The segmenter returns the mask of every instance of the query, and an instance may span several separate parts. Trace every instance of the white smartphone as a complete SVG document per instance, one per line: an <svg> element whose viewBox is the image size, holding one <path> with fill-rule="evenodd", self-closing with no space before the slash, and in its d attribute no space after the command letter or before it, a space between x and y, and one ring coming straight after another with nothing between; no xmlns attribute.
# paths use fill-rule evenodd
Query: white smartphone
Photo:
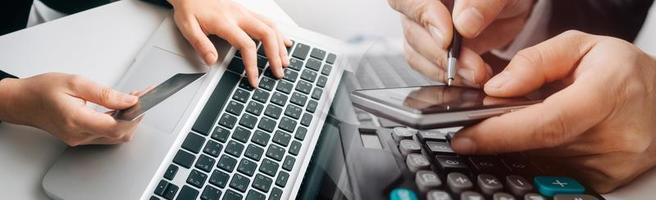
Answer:
<svg viewBox="0 0 656 200"><path fill-rule="evenodd" d="M499 98L488 96L480 89L450 86L423 86L419 87L410 87L356 90L352 92L351 97L355 106L373 114L399 123L417 129L427 129L451 127L469 125L490 117L496 116L529 106L530 105L541 102L542 98Z"/></svg>

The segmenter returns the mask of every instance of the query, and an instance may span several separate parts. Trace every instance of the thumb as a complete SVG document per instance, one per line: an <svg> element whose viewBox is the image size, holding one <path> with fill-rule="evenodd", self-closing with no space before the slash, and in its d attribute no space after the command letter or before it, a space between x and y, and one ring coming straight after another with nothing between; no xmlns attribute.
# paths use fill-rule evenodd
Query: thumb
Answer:
<svg viewBox="0 0 656 200"><path fill-rule="evenodd" d="M120 92L104 86L99 85L93 82L83 78L75 77L76 81L72 81L73 85L73 91L78 97L97 104L105 107L111 109L123 109L131 106L138 102L138 97Z"/></svg>

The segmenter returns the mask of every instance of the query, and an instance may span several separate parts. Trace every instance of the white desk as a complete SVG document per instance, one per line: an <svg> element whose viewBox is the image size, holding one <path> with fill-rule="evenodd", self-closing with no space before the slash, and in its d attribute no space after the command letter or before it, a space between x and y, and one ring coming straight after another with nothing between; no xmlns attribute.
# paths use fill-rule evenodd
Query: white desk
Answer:
<svg viewBox="0 0 656 200"><path fill-rule="evenodd" d="M125 0L7 35L0 37L0 68L22 77L52 71L80 74L104 85L114 85L119 79L143 44L163 19L171 12L136 0ZM41 178L51 164L65 148L65 145L46 133L36 129L2 123L0 127L0 193L3 199L47 199L41 188ZM606 196L609 199L648 199L656 196L656 171L652 170L632 184ZM656 54L656 43L646 35L656 35L656 19L652 19L647 32L652 34L643 34L640 39L641 47ZM258 2L254 9L265 9L268 1L252 0ZM333 30L335 23L331 23L330 28L310 27L316 31ZM327 9L323 14L315 17L330 19L331 12ZM375 27L367 28L371 31L390 30L399 30ZM335 37L346 38L351 35L340 35L336 32L332 32ZM294 23L290 18L283 18L278 20ZM290 5L288 11L301 9ZM289 5L291 1L277 0ZM292 16L304 16L292 12ZM313 22L306 19L307 23ZM338 0L343 2L348 0Z"/></svg>

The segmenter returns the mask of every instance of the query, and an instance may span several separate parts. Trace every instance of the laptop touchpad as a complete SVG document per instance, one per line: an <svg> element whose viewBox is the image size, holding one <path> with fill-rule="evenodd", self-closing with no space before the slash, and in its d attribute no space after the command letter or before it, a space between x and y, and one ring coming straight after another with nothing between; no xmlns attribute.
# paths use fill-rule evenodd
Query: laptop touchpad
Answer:
<svg viewBox="0 0 656 200"><path fill-rule="evenodd" d="M188 59L160 48L156 47L146 47L151 49L148 49L145 55L136 61L121 80L116 88L121 91L125 92L140 91L152 86L155 86L163 82L177 73L191 73L206 72L209 68L195 59ZM155 127L165 133L172 133L185 111L191 104L196 92L200 89L203 77L199 80L194 82L155 106L145 113L141 123L151 127Z"/></svg>

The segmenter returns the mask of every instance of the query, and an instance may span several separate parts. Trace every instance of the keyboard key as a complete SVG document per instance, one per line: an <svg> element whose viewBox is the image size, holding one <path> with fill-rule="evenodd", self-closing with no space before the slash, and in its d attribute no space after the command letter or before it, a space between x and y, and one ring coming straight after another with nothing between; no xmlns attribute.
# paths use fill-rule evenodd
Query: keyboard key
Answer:
<svg viewBox="0 0 656 200"><path fill-rule="evenodd" d="M398 143L402 140L412 140L412 138L417 132L416 130L408 129L410 128L401 127L397 127L392 130L392 138Z"/></svg>
<svg viewBox="0 0 656 200"><path fill-rule="evenodd" d="M317 101L311 100L308 103L308 105L306 109L306 111L311 112L309 113L313 113L315 112L318 105Z"/></svg>
<svg viewBox="0 0 656 200"><path fill-rule="evenodd" d="M277 80L278 79L277 76L274 75L270 67L268 68L266 68L264 72L264 76L270 78L274 80Z"/></svg>
<svg viewBox="0 0 656 200"><path fill-rule="evenodd" d="M481 193L470 191L465 191L467 192L463 192L460 196L460 200L480 200L485 198L480 194Z"/></svg>
<svg viewBox="0 0 656 200"><path fill-rule="evenodd" d="M414 173L420 170L425 170L429 169L430 165L430 163L422 154L412 153L408 155L406 159L406 164L408 168L408 170Z"/></svg>
<svg viewBox="0 0 656 200"><path fill-rule="evenodd" d="M210 131L214 126L218 117L222 110L216 108L223 108L229 98L228 94L232 91L239 81L240 76L236 74L232 73L224 73L202 110L191 129L203 135L208 135Z"/></svg>
<svg viewBox="0 0 656 200"><path fill-rule="evenodd" d="M212 174L209 179L209 183L221 188L223 188L227 185L227 181L228 181L230 177L229 174L226 173L218 170L214 170Z"/></svg>
<svg viewBox="0 0 656 200"><path fill-rule="evenodd" d="M309 83L305 81L299 81L296 87L296 91L297 91L301 92L305 94L310 94L311 88L312 90L312 85Z"/></svg>
<svg viewBox="0 0 656 200"><path fill-rule="evenodd" d="M191 167L195 159L195 156L187 152L182 150L178 150L178 151L174 157L173 162L183 167L187 168L187 169Z"/></svg>
<svg viewBox="0 0 656 200"><path fill-rule="evenodd" d="M320 69L321 65L321 61L317 60L313 58L309 58L311 59L308 59L306 64L305 67L311 69L315 71L318 71Z"/></svg>
<svg viewBox="0 0 656 200"><path fill-rule="evenodd" d="M239 88L240 88L244 89L248 91L252 91L254 89L250 84L247 78L242 78L240 82L239 83ZM247 100L247 97L246 98Z"/></svg>
<svg viewBox="0 0 656 200"><path fill-rule="evenodd" d="M247 113L243 114L239 122L239 124L248 128L251 129L255 127L257 123L258 119L252 115L250 114L245 114Z"/></svg>
<svg viewBox="0 0 656 200"><path fill-rule="evenodd" d="M224 154L221 157L216 166L228 172L232 172L234 169L237 163L237 160L231 157Z"/></svg>
<svg viewBox="0 0 656 200"><path fill-rule="evenodd" d="M202 170L206 172L210 172L215 163L215 160L212 158L206 155L202 154L198 159L196 162L195 167Z"/></svg>
<svg viewBox="0 0 656 200"><path fill-rule="evenodd" d="M477 177L477 184L482 192L487 195L492 195L497 192L503 189L503 185L499 179L492 175L488 174L479 174Z"/></svg>
<svg viewBox="0 0 656 200"><path fill-rule="evenodd" d="M228 128L228 129L232 129L236 123L237 121L237 117L234 116L227 113L224 113L219 121L219 124Z"/></svg>
<svg viewBox="0 0 656 200"><path fill-rule="evenodd" d="M149 200L161 200L159 198L153 195L153 196L150 197Z"/></svg>
<svg viewBox="0 0 656 200"><path fill-rule="evenodd" d="M309 70L310 69L304 69L301 75L301 79L305 80L311 83L312 83L316 80L317 74L317 72Z"/></svg>
<svg viewBox="0 0 656 200"><path fill-rule="evenodd" d="M328 55L326 59L326 62L330 64L334 64L336 59L336 55L332 53L328 54Z"/></svg>
<svg viewBox="0 0 656 200"><path fill-rule="evenodd" d="M260 130L256 130L251 141L264 147L265 146L266 146L270 138L270 135Z"/></svg>
<svg viewBox="0 0 656 200"><path fill-rule="evenodd" d="M242 173L250 177L251 176L252 176L257 168L257 164L254 162L247 159L242 159L239 164L237 168L237 171Z"/></svg>
<svg viewBox="0 0 656 200"><path fill-rule="evenodd" d="M536 173L537 169L533 167L533 165L528 162L527 161L522 159L508 158L507 157L502 159L502 162L509 168L512 173L522 175L531 175L535 173Z"/></svg>
<svg viewBox="0 0 656 200"><path fill-rule="evenodd" d="M285 151L285 149L276 145L273 145L273 144L269 146L266 153L267 157L274 159L278 161L281 161L284 155Z"/></svg>
<svg viewBox="0 0 656 200"><path fill-rule="evenodd" d="M226 190L225 194L222 200L241 200L243 199L243 195L232 190Z"/></svg>
<svg viewBox="0 0 656 200"><path fill-rule="evenodd" d="M266 103L269 97L269 93L261 89L257 89L254 93L253 98L254 100L259 102L260 103L254 102L252 101L250 102L248 108L247 106L247 111L251 112L252 114L259 115L259 114L261 110L263 106L261 103Z"/></svg>
<svg viewBox="0 0 656 200"><path fill-rule="evenodd" d="M298 43L292 54L292 56L301 60L305 60L305 57L306 59L309 52L311 47L307 45L302 43Z"/></svg>
<svg viewBox="0 0 656 200"><path fill-rule="evenodd" d="M523 177L515 175L511 175L506 177L505 181L507 186L510 191L511 192L517 196L521 196L533 190L533 187L531 183Z"/></svg>
<svg viewBox="0 0 656 200"><path fill-rule="evenodd" d="M235 115L240 115L240 114L244 107L242 104L238 103L235 101L229 101L231 102L227 105L226 110L228 112Z"/></svg>
<svg viewBox="0 0 656 200"><path fill-rule="evenodd" d="M445 142L428 141L427 143L426 141L426 147L427 145L430 154L433 155L454 155L455 153L449 144Z"/></svg>
<svg viewBox="0 0 656 200"><path fill-rule="evenodd" d="M598 200L598 198L591 195L585 194L557 194L559 195L555 195L554 200Z"/></svg>
<svg viewBox="0 0 656 200"><path fill-rule="evenodd" d="M264 200L266 199L265 195L258 192L254 190L251 190L247 193L246 200Z"/></svg>
<svg viewBox="0 0 656 200"><path fill-rule="evenodd" d="M427 200L452 200L451 196L446 192L437 190L431 190L433 191L429 191L427 195Z"/></svg>
<svg viewBox="0 0 656 200"><path fill-rule="evenodd" d="M525 195L524 196L524 200L547 200L546 198L541 195L540 195L536 193L529 193ZM573 200L577 200L575 199L570 199Z"/></svg>
<svg viewBox="0 0 656 200"><path fill-rule="evenodd" d="M329 76L332 69L332 65L329 65L327 64L323 66L321 73L322 75Z"/></svg>
<svg viewBox="0 0 656 200"><path fill-rule="evenodd" d="M250 183L250 180L246 177L239 174L234 174L230 182L230 187L239 191L244 192L245 192L247 188Z"/></svg>
<svg viewBox="0 0 656 200"><path fill-rule="evenodd" d="M226 145L225 152L236 157L240 157L242 152L243 152L244 146L244 145L233 140L232 140Z"/></svg>
<svg viewBox="0 0 656 200"><path fill-rule="evenodd" d="M446 181L449 188L450 189L455 193L460 193L473 187L473 182L465 175L461 173L458 172L448 173ZM465 199L469 199L467 198L462 198Z"/></svg>
<svg viewBox="0 0 656 200"><path fill-rule="evenodd" d="M469 158L469 159L476 171L479 172L484 173L482 172L497 174L505 174L507 171L504 165L500 162L498 157L490 156L473 156Z"/></svg>
<svg viewBox="0 0 656 200"><path fill-rule="evenodd" d="M445 142L447 140L446 135L447 135L446 132L436 131L419 131L418 135L417 135L420 140L424 142L431 141Z"/></svg>
<svg viewBox="0 0 656 200"><path fill-rule="evenodd" d="M286 156L282 164L282 168L288 171L291 171L293 167L296 160L294 157L287 155L289 156Z"/></svg>
<svg viewBox="0 0 656 200"><path fill-rule="evenodd" d="M304 64L302 60L299 60L295 58L291 58L290 61L290 63L289 68L292 69L297 70L295 71L300 71L302 68Z"/></svg>
<svg viewBox="0 0 656 200"><path fill-rule="evenodd" d="M327 83L328 78L325 76L320 76L317 81L316 85L319 87L324 88Z"/></svg>
<svg viewBox="0 0 656 200"><path fill-rule="evenodd" d="M291 97L289 101L301 107L305 106L305 104L307 100L307 96L305 95L303 95L298 92L294 92Z"/></svg>
<svg viewBox="0 0 656 200"><path fill-rule="evenodd" d="M191 171L186 181L187 183L199 188L201 188L206 180L207 179L207 175L195 169Z"/></svg>
<svg viewBox="0 0 656 200"><path fill-rule="evenodd" d="M287 172L281 171L276 179L276 180L275 184L280 187L285 187L286 184L289 178L289 174Z"/></svg>
<svg viewBox="0 0 656 200"><path fill-rule="evenodd" d="M257 174L254 179L252 185L255 188L263 192L268 192L270 188L273 181L272 179L261 174Z"/></svg>
<svg viewBox="0 0 656 200"><path fill-rule="evenodd" d="M267 158L263 159L263 160L259 169L259 171L263 173L273 177L275 176L279 166L279 164Z"/></svg>
<svg viewBox="0 0 656 200"><path fill-rule="evenodd" d="M279 127L279 128L284 130L288 132L292 132L294 131L297 124L295 123L297 122L287 117L283 117L280 122Z"/></svg>
<svg viewBox="0 0 656 200"><path fill-rule="evenodd" d="M269 199L267 200L280 200L280 199L282 195L282 190L278 188L276 188L274 187L269 195Z"/></svg>
<svg viewBox="0 0 656 200"><path fill-rule="evenodd" d="M275 104L279 106L284 106L286 104L287 100L287 96L279 92L275 92L272 97L270 101Z"/></svg>
<svg viewBox="0 0 656 200"><path fill-rule="evenodd" d="M233 95L233 99L241 102L242 103L246 103L246 102L250 96L250 93L246 91L241 89L237 89Z"/></svg>
<svg viewBox="0 0 656 200"><path fill-rule="evenodd" d="M296 156L300 151L300 150L302 143L297 141L293 141L290 146L289 149L289 153Z"/></svg>
<svg viewBox="0 0 656 200"><path fill-rule="evenodd" d="M317 48L313 48L310 54L311 57L314 58L318 59L319 60L323 60L325 58L326 54L327 53L323 50Z"/></svg>
<svg viewBox="0 0 656 200"><path fill-rule="evenodd" d="M167 199L172 200L176 194L179 188L177 185L170 183L167 187L163 195L163 197Z"/></svg>
<svg viewBox="0 0 656 200"><path fill-rule="evenodd" d="M574 179L567 177L542 176L541 176L534 177L534 183L540 193L541 194L548 197L552 197L556 194L579 194L584 193L585 189L579 182Z"/></svg>
<svg viewBox="0 0 656 200"><path fill-rule="evenodd" d="M277 119L279 118L281 113L282 113L282 108L279 107L271 104L269 104L266 109L265 111L265 115L275 119Z"/></svg>
<svg viewBox="0 0 656 200"><path fill-rule="evenodd" d="M213 187L208 185L209 186L205 186L205 188L201 194L201 200L219 200L219 196L220 197L222 192L219 190Z"/></svg>
<svg viewBox="0 0 656 200"><path fill-rule="evenodd" d="M261 45L257 44L255 45L259 45L259 48L257 50L258 57L263 56L261 57L266 57L265 50L265 48L263 44Z"/></svg>
<svg viewBox="0 0 656 200"><path fill-rule="evenodd" d="M256 161L259 161L264 151L264 149L253 144L249 144L244 154L247 157L252 159Z"/></svg>
<svg viewBox="0 0 656 200"><path fill-rule="evenodd" d="M320 88L314 88L314 91L313 89L311 97L314 99L319 100L321 97L323 90Z"/></svg>
<svg viewBox="0 0 656 200"><path fill-rule="evenodd" d="M182 144L182 148L183 148L190 151L195 153L199 153L205 141L205 138L192 132L189 132Z"/></svg>
<svg viewBox="0 0 656 200"><path fill-rule="evenodd" d="M289 81L281 80L278 84L276 88L276 90L282 92L286 94L288 94L292 91L293 87L293 83L287 82Z"/></svg>
<svg viewBox="0 0 656 200"><path fill-rule="evenodd" d="M266 131L270 133L271 132L273 131L276 125L276 123L275 121L265 117L262 117L258 125L258 129L259 128Z"/></svg>
<svg viewBox="0 0 656 200"><path fill-rule="evenodd" d="M301 141L303 141L307 133L307 129L304 127L298 127L295 134L295 138Z"/></svg>
<svg viewBox="0 0 656 200"><path fill-rule="evenodd" d="M250 137L251 133L249 130L240 126L238 126L235 130L232 136L232 138L244 143L246 143Z"/></svg>
<svg viewBox="0 0 656 200"><path fill-rule="evenodd" d="M289 81L293 83L294 82L297 80L299 74L297 74L299 73L293 70L285 70L284 73L284 77L283 77L284 79Z"/></svg>
<svg viewBox="0 0 656 200"><path fill-rule="evenodd" d="M313 118L314 117L310 114L309 113L305 113L301 119L300 122L300 124L307 127L308 126L309 126Z"/></svg>
<svg viewBox="0 0 656 200"><path fill-rule="evenodd" d="M435 189L441 186L442 184L437 174L431 171L425 170L421 170L416 172L415 181L417 186L421 192L428 192L428 190Z"/></svg>
<svg viewBox="0 0 656 200"><path fill-rule="evenodd" d="M221 142L223 143L226 142L230 134L230 131L222 127L216 127L214 131L211 136L211 138Z"/></svg>
<svg viewBox="0 0 656 200"><path fill-rule="evenodd" d="M421 147L419 143L413 140L401 140L399 144L399 150L400 152L404 157L411 153L420 153L421 149Z"/></svg>
<svg viewBox="0 0 656 200"><path fill-rule="evenodd" d="M291 135L283 132L279 130L274 134L272 141L284 147L286 147L289 143L291 139Z"/></svg>
<svg viewBox="0 0 656 200"><path fill-rule="evenodd" d="M389 195L390 196L390 200L418 200L416 193L409 189L403 188L396 188L391 191Z"/></svg>
<svg viewBox="0 0 656 200"><path fill-rule="evenodd" d="M202 151L214 157L218 157L223 147L221 144L216 142L212 140L209 140L206 144L204 149Z"/></svg>
<svg viewBox="0 0 656 200"><path fill-rule="evenodd" d="M303 112L303 109L297 106L293 105L289 104L285 110L285 115L291 117L295 119L298 119Z"/></svg>
<svg viewBox="0 0 656 200"><path fill-rule="evenodd" d="M464 161L462 160L458 157L454 156L436 156L436 161L437 159L438 166L441 170L445 172L458 171L466 171L469 169L468 168Z"/></svg>
<svg viewBox="0 0 656 200"><path fill-rule="evenodd" d="M163 196L165 192L167 187L169 184L168 182L164 180L160 180L160 181L156 187L154 191L154 193L158 195Z"/></svg>
<svg viewBox="0 0 656 200"><path fill-rule="evenodd" d="M511 195L507 193L500 192L498 193L493 194L493 200L513 200L515 199L514 196Z"/></svg>
<svg viewBox="0 0 656 200"><path fill-rule="evenodd" d="M173 179L177 173L179 167L173 164L170 164L165 172L164 177L165 178L169 180L173 180Z"/></svg>
<svg viewBox="0 0 656 200"><path fill-rule="evenodd" d="M229 64L227 68L229 70L237 74L242 74L244 70L244 64L242 60L238 58L233 58Z"/></svg>
<svg viewBox="0 0 656 200"><path fill-rule="evenodd" d="M259 87L267 90L270 91L274 88L276 82L275 79L273 79L266 77L264 77L260 80Z"/></svg>

